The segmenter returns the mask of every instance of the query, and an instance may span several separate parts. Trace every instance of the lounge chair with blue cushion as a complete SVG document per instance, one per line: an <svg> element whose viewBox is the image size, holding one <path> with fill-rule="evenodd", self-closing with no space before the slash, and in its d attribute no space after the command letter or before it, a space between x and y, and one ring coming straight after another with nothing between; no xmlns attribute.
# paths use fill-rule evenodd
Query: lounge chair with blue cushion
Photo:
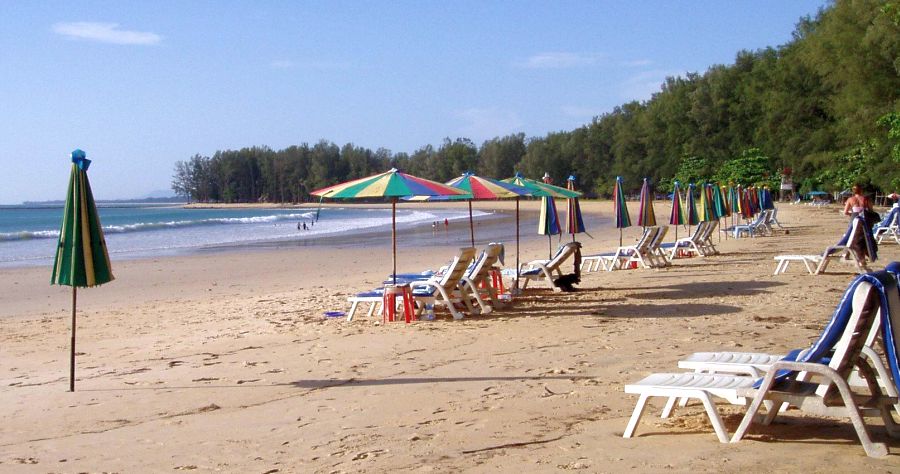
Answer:
<svg viewBox="0 0 900 474"><path fill-rule="evenodd" d="M879 415L890 433L895 435L898 431L888 408L897 400L884 394L875 382L874 370L859 356L876 318L881 317L882 336L888 350L892 376L895 387L900 373L895 350L897 346L892 327L900 322L900 299L895 278L885 271L858 276L848 287L830 321L818 339L810 348L775 362L764 378L704 373L685 373L653 374L634 384L626 385L625 391L640 396L623 436L627 438L632 436L651 396L669 398L662 416L669 417L676 397L701 400L720 442L729 442L728 435L716 408L714 399L723 399L734 404L745 404L752 399L752 404L731 442L739 441L746 432L756 413L765 403L767 411L764 421L767 425L780 413L783 403L817 415L849 417L868 456L883 456L888 452L885 444L873 442L862 415ZM865 406L849 388L847 380L856 366L868 382L869 395Z"/></svg>
<svg viewBox="0 0 900 474"><path fill-rule="evenodd" d="M873 261L877 259L877 247L873 236L865 227L864 219L860 217L854 217L850 222L846 231L837 244L828 247L819 255L798 255L788 254L775 256L773 260L777 262L774 274L784 273L787 269L790 262L798 261L803 262L810 274L823 274L828 267L831 261L836 260L851 262L855 264L859 273L868 271L866 263L867 258ZM865 252L860 251L861 246L865 246Z"/></svg>
<svg viewBox="0 0 900 474"><path fill-rule="evenodd" d="M663 243L659 246L670 262L679 256L679 252L702 256L706 255L705 245L703 237L711 223L711 222L704 221L699 223L690 236L679 239L674 242Z"/></svg>
<svg viewBox="0 0 900 474"><path fill-rule="evenodd" d="M880 245L885 237L891 237L896 243L900 244L900 206L894 206L881 222L880 222L873 227L873 235Z"/></svg>
<svg viewBox="0 0 900 474"><path fill-rule="evenodd" d="M562 276L561 265L572 257L576 257L575 270L579 269L581 262L579 261L581 244L578 242L569 242L557 248L557 251L551 259L547 260L535 260L522 264L519 273L519 279L525 279L520 289L525 290L530 280L543 280L551 288L555 291L563 291L554 284L554 278Z"/></svg>
<svg viewBox="0 0 900 474"><path fill-rule="evenodd" d="M459 250L444 272L429 279L417 281L412 290L413 299L429 300L436 304L442 304L446 306L455 319L460 319L464 316L455 308L453 303L463 303L470 311L474 309L466 292L460 285L467 268L474 257L475 249L470 246ZM378 288L368 292L359 293L347 299L352 304L347 316L348 322L352 319L360 303L371 303L367 316L372 316L376 309L382 305L384 293L384 288ZM407 281L402 282L398 279L398 283L411 284Z"/></svg>

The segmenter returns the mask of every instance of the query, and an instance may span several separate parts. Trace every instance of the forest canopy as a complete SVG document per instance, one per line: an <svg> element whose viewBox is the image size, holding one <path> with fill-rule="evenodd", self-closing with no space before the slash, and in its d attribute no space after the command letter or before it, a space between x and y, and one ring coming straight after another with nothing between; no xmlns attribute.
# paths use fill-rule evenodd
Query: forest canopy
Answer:
<svg viewBox="0 0 900 474"><path fill-rule="evenodd" d="M521 133L490 139L479 145L466 138L446 139L436 148L427 144L409 154L380 148L375 151L349 143L341 147L327 140L275 150L265 146L218 151L211 156L198 155L176 163L172 186L176 193L196 201L237 202L295 202L307 200L313 189L395 168L433 180L446 181L468 171L500 179L512 176L515 170L536 179L546 172L560 182L572 173L578 177L578 186L589 195L604 196L611 192L615 176L622 176L627 189L638 189L646 176L660 190L668 189L675 178L683 182L711 180L732 181L743 185L776 184L783 169L790 169L802 192L813 190L841 191L857 181L872 190L894 191L900 188L900 0L837 0L812 17L800 18L791 41L781 46L737 53L733 65L712 65L706 72L668 78L648 101L625 103L574 130L549 133L542 137L527 137Z"/></svg>

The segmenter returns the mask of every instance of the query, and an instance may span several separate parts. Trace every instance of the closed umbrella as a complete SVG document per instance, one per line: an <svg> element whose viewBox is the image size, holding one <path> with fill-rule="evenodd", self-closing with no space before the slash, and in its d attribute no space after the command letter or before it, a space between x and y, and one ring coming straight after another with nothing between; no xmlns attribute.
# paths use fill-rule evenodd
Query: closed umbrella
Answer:
<svg viewBox="0 0 900 474"><path fill-rule="evenodd" d="M587 233L584 224L578 197L573 197L571 198L567 198L567 220L566 225L567 233L572 234L572 241L575 242L575 234L580 233ZM567 180L567 189L574 192L575 190L575 175L570 175Z"/></svg>
<svg viewBox="0 0 900 474"><path fill-rule="evenodd" d="M699 224L698 210L694 195L695 183L690 183L686 192L686 197L685 201L687 222L688 226L688 232L690 233L691 226Z"/></svg>
<svg viewBox="0 0 900 474"><path fill-rule="evenodd" d="M760 205L762 209L767 210L772 210L775 208L774 203L771 192L767 187L762 187L760 194Z"/></svg>
<svg viewBox="0 0 900 474"><path fill-rule="evenodd" d="M538 226L538 234L543 235L547 235L550 248L550 258L552 258L552 235L561 235L562 231L560 225L558 213L556 208L555 199L551 196L543 196L541 204L541 211Z"/></svg>
<svg viewBox="0 0 900 474"><path fill-rule="evenodd" d="M713 200L713 206L717 220L728 216L729 212L724 194L725 187L717 185L711 185ZM721 241L722 235L723 232L719 232L719 241Z"/></svg>
<svg viewBox="0 0 900 474"><path fill-rule="evenodd" d="M678 240L677 234L678 230L678 226L685 225L687 221L682 204L680 186L677 180L673 182L672 209L670 215L669 224L675 226L675 240Z"/></svg>
<svg viewBox="0 0 900 474"><path fill-rule="evenodd" d="M616 228L620 229L620 246L622 246L622 229L629 227L632 225L625 198L623 188L622 178L618 175L615 179L613 194L614 204L615 222Z"/></svg>
<svg viewBox="0 0 900 474"><path fill-rule="evenodd" d="M743 218L748 221L752 218L755 213L755 209L754 209L751 196L752 190L748 188L743 190L741 198L741 209L740 213Z"/></svg>
<svg viewBox="0 0 900 474"><path fill-rule="evenodd" d="M392 245L393 281L396 285L396 203L399 198L418 196L442 196L467 195L464 191L444 184L403 173L394 168L386 172L316 190L310 193L312 195L332 199L358 199L387 198L391 201L392 215Z"/></svg>
<svg viewBox="0 0 900 474"><path fill-rule="evenodd" d="M699 193L698 214L699 220L705 222L715 220L713 208L712 209L711 195L708 184L701 184L699 187Z"/></svg>
<svg viewBox="0 0 900 474"><path fill-rule="evenodd" d="M640 201L638 219L638 225L645 227L657 225L655 214L653 207L653 198L650 189L648 179L644 177L640 195Z"/></svg>
<svg viewBox="0 0 900 474"><path fill-rule="evenodd" d="M735 185L731 182L728 189L728 201L730 209L732 216L732 225L736 225L736 220L741 211L741 196L740 187Z"/></svg>
<svg viewBox="0 0 900 474"><path fill-rule="evenodd" d="M86 172L92 160L87 159L84 151L77 149L71 153L72 165L67 195L51 279L51 284L72 286L71 344L70 349L70 381L69 390L74 392L77 288L101 285L114 279L112 272L102 228Z"/></svg>

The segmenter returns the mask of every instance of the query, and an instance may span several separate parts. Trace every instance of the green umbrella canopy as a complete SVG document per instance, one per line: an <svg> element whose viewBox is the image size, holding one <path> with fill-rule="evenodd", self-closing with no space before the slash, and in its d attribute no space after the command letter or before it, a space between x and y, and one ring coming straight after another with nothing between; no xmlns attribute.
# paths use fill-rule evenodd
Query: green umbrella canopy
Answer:
<svg viewBox="0 0 900 474"><path fill-rule="evenodd" d="M75 287L90 287L106 283L114 279L112 272L102 228L86 172L91 162L82 150L74 150L72 154L72 167L56 255L50 283Z"/></svg>
<svg viewBox="0 0 900 474"><path fill-rule="evenodd" d="M540 197L569 198L580 197L583 193L539 181L530 179L523 177L520 173L516 173L514 177L502 180L502 182L509 183L524 187L533 191L533 196Z"/></svg>

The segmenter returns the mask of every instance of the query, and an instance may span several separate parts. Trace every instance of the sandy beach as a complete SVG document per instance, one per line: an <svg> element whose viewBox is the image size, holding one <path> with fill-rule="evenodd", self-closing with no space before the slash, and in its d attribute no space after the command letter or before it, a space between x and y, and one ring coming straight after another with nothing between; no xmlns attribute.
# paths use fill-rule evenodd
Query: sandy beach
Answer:
<svg viewBox="0 0 900 474"><path fill-rule="evenodd" d="M807 346L819 333L854 274L851 265L834 264L826 275L810 276L798 265L775 277L773 256L785 253L818 253L839 239L847 223L837 208L781 204L777 216L789 231L769 237L720 240L718 257L679 259L669 269L584 273L577 293L555 293L537 284L507 309L454 322L443 310L435 321L382 324L381 318L325 319L324 311L348 310L347 296L376 286L391 270L390 241L271 248L114 262L115 281L98 288L79 290L77 392L67 393L71 288L49 286L49 267L0 269L0 416L0 472L488 472L756 471L801 472L897 471L900 467L900 445L873 421L875 437L894 452L881 460L866 457L849 422L786 414L768 428L756 425L742 443L719 444L700 404L677 410L671 419L657 418L663 404L654 401L632 440L621 437L637 397L623 392L623 386L653 372L677 371L677 360L695 351L725 349L780 353ZM456 221L451 237L422 248L400 238L399 271L437 268L468 242L468 229ZM615 249L620 232L606 223L613 209L609 201L582 202L592 237L578 236L587 254ZM534 235L536 202L523 203L522 261L547 257L547 240ZM900 245L884 242L875 269L900 258ZM721 404L728 431L736 429L745 409ZM476 208L503 210L508 223L515 203L476 203ZM514 266L514 234L508 234L506 264ZM624 241L633 242L641 228L625 229ZM668 216L668 203L655 207L659 221ZM426 240L432 229L419 230Z"/></svg>

